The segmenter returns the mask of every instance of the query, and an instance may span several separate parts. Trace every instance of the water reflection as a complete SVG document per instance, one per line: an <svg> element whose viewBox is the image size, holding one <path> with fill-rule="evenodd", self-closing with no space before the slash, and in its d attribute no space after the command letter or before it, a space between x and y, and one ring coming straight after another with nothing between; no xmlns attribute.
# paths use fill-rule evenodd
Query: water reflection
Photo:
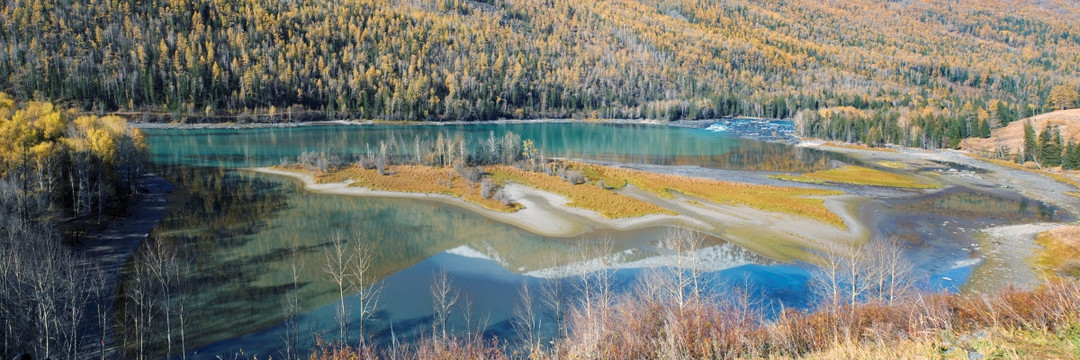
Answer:
<svg viewBox="0 0 1080 360"><path fill-rule="evenodd" d="M516 338L513 325L515 309L521 306L519 291L523 286L528 287L536 306L537 316L542 318L540 331L545 338L553 338L560 332L559 317L552 307L544 304L549 294L559 294L564 307L576 303L579 278L546 279L531 277L508 271L495 260L461 255L453 252L444 252L430 257L415 265L387 277L381 284L384 298L377 320L367 330L375 342L388 346L393 341L407 343L422 337L430 337L433 323L433 300L428 288L438 273L448 272L458 296L458 304L451 313L450 328L461 334L470 328L488 338L496 338L513 346ZM756 307L766 313L774 313L785 307L805 308L808 304L806 284L810 274L803 265L775 265L765 266L749 264L702 274L703 287L714 297L737 296L732 289L744 287L755 300ZM242 347L246 354L257 354L261 357L281 354L283 346L281 335L289 330L285 325L277 325L267 329L205 346L193 357L211 359L221 354L232 354ZM333 326L336 304L329 304L302 314L297 320L297 327L307 330L300 339L299 348L312 348L317 334L325 340L334 338L333 331L322 330ZM611 291L619 295L628 293L649 279L650 270L636 268L611 271ZM346 299L347 306L358 307L356 296ZM359 332L354 323L350 331L355 334Z"/></svg>
<svg viewBox="0 0 1080 360"><path fill-rule="evenodd" d="M156 163L235 167L267 166L294 160L301 152L335 150L347 156L364 154L381 141L391 141L398 144L397 149L405 154L409 152L415 139L434 139L440 134L451 137L462 134L469 143L477 144L492 134L498 138L511 131L526 139L533 139L546 156L576 158L616 162L667 165L696 165L715 168L801 172L819 170L827 166L829 160L855 161L843 155L782 144L749 140L701 129L678 128L656 125L623 125L576 123L533 123L529 124L485 124L450 126L407 126L385 125L355 126L314 126L287 128L170 130L146 129L153 159Z"/></svg>
<svg viewBox="0 0 1080 360"><path fill-rule="evenodd" d="M383 304L391 304L381 316L404 336L421 330L417 318L432 307L412 309L405 305L427 293L430 274L416 275L415 266L445 252L481 254L492 262L516 283L500 280L497 272L458 266L452 268L473 287L499 280L503 288L485 287L483 293L497 296L486 300L513 304L525 273L547 276L545 269L572 264L583 244L595 244L616 238L609 251L620 256L612 264L648 265L649 259L658 256L657 241L667 233L666 227L631 231L595 230L574 238L545 238L469 212L433 202L380 198L348 197L308 193L294 180L236 170L180 166L168 168L161 174L187 191L178 195L153 236L159 240L179 246L184 259L191 259L179 282L187 285L184 298L189 320L186 329L188 346L195 348L227 339L240 338L279 325L285 317L283 302L288 294L297 296L300 311L317 310L336 300L336 290L323 270L325 251L336 233L350 238L359 234L375 255L371 271L374 279L385 279L389 288L407 287L412 292L386 293ZM706 238L706 245L717 249L710 260L718 270L741 265L773 262L713 237ZM509 318L512 308L476 303L477 311L488 313L494 320ZM312 315L310 319L323 325L312 328L319 331L332 326L333 316ZM297 290L293 292L292 264L298 264Z"/></svg>

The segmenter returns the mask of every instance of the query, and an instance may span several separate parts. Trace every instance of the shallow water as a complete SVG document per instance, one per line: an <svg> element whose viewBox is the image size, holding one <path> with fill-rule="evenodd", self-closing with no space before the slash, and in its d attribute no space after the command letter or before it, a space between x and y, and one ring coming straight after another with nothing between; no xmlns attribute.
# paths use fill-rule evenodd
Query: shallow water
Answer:
<svg viewBox="0 0 1080 360"><path fill-rule="evenodd" d="M298 301L297 327L303 332L302 348L310 348L313 333L331 341L337 335L334 304L338 296L322 267L332 237L361 238L374 254L370 276L383 290L380 311L367 332L378 342L413 339L431 330L432 310L429 285L437 272L445 271L463 298L473 305L467 320L462 302L450 326L462 332L467 326L501 338L512 337L511 317L521 298L517 294L523 283L536 293L549 283L572 290L575 277L547 278L577 268L571 264L604 261L615 268L615 288L628 292L663 252L655 246L669 229L660 227L631 231L593 230L572 238L546 238L453 206L428 201L324 195L305 192L296 180L241 171L235 168L272 165L293 159L302 152L341 149L344 154L364 154L370 144L392 136L397 139L464 133L472 142L510 130L536 142L548 156L661 165L694 165L712 168L778 171L808 171L827 167L831 161L855 162L844 156L780 144L760 142L706 130L658 126L536 123L453 126L317 126L290 128L187 130L146 130L153 160L164 176L185 190L175 195L167 216L152 236L176 245L190 262L180 278L188 286L183 298L188 312L187 342L194 358L210 358L243 350L247 354L280 356L287 321L285 301L294 295ZM860 216L877 238L895 236L904 240L906 253L930 288L955 290L978 262L964 234L986 225L1061 219L1051 207L1008 193L995 193L954 188L912 198L872 201L863 207ZM708 238L710 268L707 275L716 286L714 294L721 295L734 286L751 288L764 310L771 306L808 307L807 281L811 265L781 264L715 238Z"/></svg>

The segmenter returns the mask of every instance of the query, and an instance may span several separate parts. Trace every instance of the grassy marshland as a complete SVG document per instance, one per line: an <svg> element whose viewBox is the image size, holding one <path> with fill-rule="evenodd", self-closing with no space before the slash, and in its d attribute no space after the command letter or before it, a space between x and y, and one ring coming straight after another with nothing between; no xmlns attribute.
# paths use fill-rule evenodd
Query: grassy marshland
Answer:
<svg viewBox="0 0 1080 360"><path fill-rule="evenodd" d="M767 211L801 216L840 227L844 226L843 220L824 206L824 200L817 197L843 194L838 191L784 187L728 182L682 176L653 173L630 169L569 162L568 167L580 169L591 182L602 182L605 186L619 188L629 184L664 198L674 198L676 193L721 204L746 206Z"/></svg>
<svg viewBox="0 0 1080 360"><path fill-rule="evenodd" d="M923 182L910 175L899 174L863 167L850 165L832 169L808 173L799 176L779 175L772 175L771 177L783 180L818 184L833 183L887 187L921 189L940 188L939 184Z"/></svg>

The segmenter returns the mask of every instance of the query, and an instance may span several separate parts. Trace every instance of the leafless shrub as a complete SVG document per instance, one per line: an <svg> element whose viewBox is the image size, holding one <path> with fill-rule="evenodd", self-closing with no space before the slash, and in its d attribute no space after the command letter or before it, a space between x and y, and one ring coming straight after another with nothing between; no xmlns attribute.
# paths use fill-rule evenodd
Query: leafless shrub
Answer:
<svg viewBox="0 0 1080 360"><path fill-rule="evenodd" d="M377 163L373 157L367 156L366 157L362 157L357 161L357 165L366 170L371 170L377 168Z"/></svg>
<svg viewBox="0 0 1080 360"><path fill-rule="evenodd" d="M586 180L583 174L579 171L570 170L565 172L565 179L572 184L576 185L585 184Z"/></svg>
<svg viewBox="0 0 1080 360"><path fill-rule="evenodd" d="M501 190L501 187L495 182L488 177L484 177L480 184L481 188L480 194L482 198L486 199L490 199L494 197L497 192Z"/></svg>
<svg viewBox="0 0 1080 360"><path fill-rule="evenodd" d="M434 276L430 289L433 303L434 319L432 331L432 335L436 342L441 342L447 340L449 335L448 326L448 321L452 311L459 298L459 293L454 288L451 280L445 271L440 271Z"/></svg>
<svg viewBox="0 0 1080 360"><path fill-rule="evenodd" d="M461 163L457 163L455 166L455 170L460 176L466 180L471 183L476 183L480 182L484 174L481 170L475 167L466 166Z"/></svg>

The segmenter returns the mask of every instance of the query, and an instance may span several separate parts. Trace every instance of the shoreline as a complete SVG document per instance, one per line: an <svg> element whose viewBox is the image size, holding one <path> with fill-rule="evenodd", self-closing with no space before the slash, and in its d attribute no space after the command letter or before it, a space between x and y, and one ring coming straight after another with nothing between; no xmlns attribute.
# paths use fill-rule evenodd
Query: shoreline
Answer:
<svg viewBox="0 0 1080 360"><path fill-rule="evenodd" d="M995 294L1012 287L1023 290L1031 290L1044 283L1044 279L1038 274L1034 261L1036 254L1042 247L1036 243L1036 236L1040 233L1069 225L1064 223L1030 223L1032 224L1009 225L986 228L980 231L978 240L983 250L982 261L973 271L971 276L962 288L964 292Z"/></svg>
<svg viewBox="0 0 1080 360"><path fill-rule="evenodd" d="M123 217L110 220L108 226L100 232L89 234L74 249L80 256L80 267L99 267L102 272L103 290L91 301L87 303L86 316L92 320L88 324L96 324L98 314L92 307L96 304L103 304L105 313L109 316L114 316L112 295L117 293L120 282L121 270L164 217L168 202L168 195L176 190L175 186L167 180L155 174L146 173L140 176L137 186L142 192L128 204L127 211ZM114 354L119 346L112 327L108 327L105 334L99 334L97 325L87 329L83 329L80 347L96 353L99 342L98 336L102 336L106 341L104 353ZM90 282L96 279L85 279ZM94 273L87 272L87 276Z"/></svg>
<svg viewBox="0 0 1080 360"><path fill-rule="evenodd" d="M505 185L504 190L514 201L523 205L524 209L511 213L498 212L450 195L384 191L350 186L348 182L317 184L311 175L266 167L241 169L239 170L286 177L300 182L306 191L322 194L395 198L431 201L464 209L492 220L502 222L542 236L568 238L596 229L631 230L662 226L675 226L688 228L715 236L770 258L788 261L802 258L806 249L819 248L823 246L860 244L869 238L869 230L860 220L856 210L849 203L858 199L851 195L827 196L826 204L828 208L842 218L847 228L843 229L816 221L792 215L764 211L744 206L709 203L692 204L684 200L701 201L683 196L677 199L662 199L650 193L631 187L621 190L622 194L642 199L676 211L679 215L653 214L635 218L607 219L593 211L566 206L569 200L562 196L514 183Z"/></svg>
<svg viewBox="0 0 1080 360"><path fill-rule="evenodd" d="M544 123L557 124L571 123L594 124L627 125L652 125L703 129L717 122L733 118L725 118L698 120L684 120L666 121L646 119L507 119L464 121L459 120L451 121L387 121L365 120L323 120L311 121L251 123L217 122L199 123L149 122L130 121L131 126L141 129L168 129L183 130L206 129L249 129L272 128L295 128L313 126L331 126L335 125L358 126L388 125L393 126L451 126L497 124L540 124ZM771 119L775 121L791 121L782 119Z"/></svg>

